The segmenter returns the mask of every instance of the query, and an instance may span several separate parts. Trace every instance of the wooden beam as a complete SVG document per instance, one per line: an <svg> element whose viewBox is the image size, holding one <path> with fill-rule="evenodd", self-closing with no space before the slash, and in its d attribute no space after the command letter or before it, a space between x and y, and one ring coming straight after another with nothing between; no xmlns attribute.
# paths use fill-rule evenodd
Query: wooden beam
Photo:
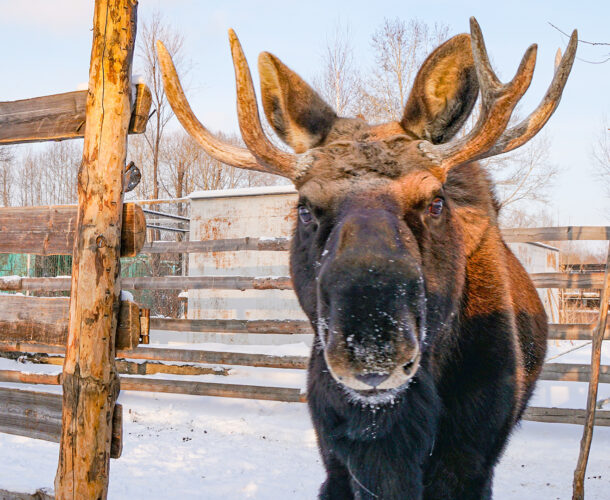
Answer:
<svg viewBox="0 0 610 500"><path fill-rule="evenodd" d="M592 341L589 383L587 398L586 411L577 465L574 472L573 485L573 500L585 500L584 486L586 471L593 434L596 412L596 406L599 382L604 380L602 374L605 368L607 373L608 366L603 367L600 365L603 340L606 332L610 297L610 242L608 243L606 264L600 300L600 311L598 321L592 336Z"/></svg>
<svg viewBox="0 0 610 500"><path fill-rule="evenodd" d="M58 394L0 387L0 432L53 442L59 442L61 434L62 395ZM119 458L122 445L122 405L116 405L115 417L113 419L112 448L114 452L111 458Z"/></svg>
<svg viewBox="0 0 610 500"><path fill-rule="evenodd" d="M180 394L237 398L255 399L290 402L305 402L306 398L299 388L270 387L249 385L227 384L200 382L175 380L151 379L136 377L121 377L122 390L128 390L154 392L163 392L175 394Z"/></svg>
<svg viewBox="0 0 610 500"><path fill-rule="evenodd" d="M313 334L309 321L297 320L248 320L226 319L182 319L160 318L151 318L150 323L150 328L154 330L163 330L186 332L242 333L271 334Z"/></svg>
<svg viewBox="0 0 610 500"><path fill-rule="evenodd" d="M117 370L120 374L139 375L148 375L162 373L177 375L211 375L228 376L230 370L226 368L218 366L204 366L188 364L168 364L155 361L148 361L140 362L121 359L116 361ZM58 366L63 366L64 360L64 356L49 355L45 353L9 352L0 350L0 357L8 359L19 359L19 362L27 362L35 364L44 364Z"/></svg>
<svg viewBox="0 0 610 500"><path fill-rule="evenodd" d="M578 289L599 289L603 287L604 283L604 273L595 272L591 273L561 273L530 273L530 277L537 288L555 288Z"/></svg>
<svg viewBox="0 0 610 500"><path fill-rule="evenodd" d="M115 364L115 340L119 311L120 291L120 255L123 206L123 175L127 151L127 137L131 115L131 69L135 42L137 2L133 0L95 0L92 45L82 162L78 178L78 196L79 206L74 243L68 340L62 377L63 395L62 431L58 466L55 482L56 500L88 498L103 500L107 499L112 436L112 425L120 384Z"/></svg>
<svg viewBox="0 0 610 500"><path fill-rule="evenodd" d="M148 277L122 278L123 289L145 289L149 290L164 289L184 290L189 289L223 289L244 290L249 289L262 290L271 289L288 290L292 289L292 283L290 277L254 277L232 276L164 276L160 277ZM600 289L603 285L603 273L531 273L531 278L537 288ZM69 290L69 279L63 278L0 278L0 290L27 291L56 291Z"/></svg>
<svg viewBox="0 0 610 500"><path fill-rule="evenodd" d="M292 289L292 285L290 277L251 277L229 276L164 276L162 277L149 277L127 278L122 278L122 285L124 289L144 289L148 290L163 289L172 289L176 290L189 289L220 289L243 290L249 289L260 290L268 290L272 289L283 290L288 290Z"/></svg>
<svg viewBox="0 0 610 500"><path fill-rule="evenodd" d="M546 380L580 382L588 382L591 374L591 366L582 364L560 363L546 363L543 367L540 377L540 380ZM610 383L610 365L602 365L600 368L600 382L605 383Z"/></svg>
<svg viewBox="0 0 610 500"><path fill-rule="evenodd" d="M69 312L69 298L65 297L56 298L19 296L15 295L0 295L0 341L4 342L9 341L17 342L46 344L60 346L66 346L68 334ZM141 333L140 316L140 307L133 301L125 300L121 302L116 341L117 349L131 349L137 347Z"/></svg>
<svg viewBox="0 0 610 500"><path fill-rule="evenodd" d="M134 359L179 362L233 365L276 368L301 369L306 369L308 362L308 357L304 356L281 356L261 354L213 351L164 348L139 347L131 351L121 351L117 352L117 356Z"/></svg>
<svg viewBox="0 0 610 500"><path fill-rule="evenodd" d="M590 324L582 323L570 324L550 323L548 326L548 340L591 340L593 328ZM606 335L608 338L608 329Z"/></svg>
<svg viewBox="0 0 610 500"><path fill-rule="evenodd" d="M199 253L229 251L289 251L291 239L287 238L259 238L247 237L245 238L199 241L184 241L180 242L170 241L156 241L148 243L142 248L142 253L156 254L159 253Z"/></svg>
<svg viewBox="0 0 610 500"><path fill-rule="evenodd" d="M45 255L72 255L78 208L75 204L62 206L16 207L8 207L0 208L0 253L15 253ZM144 245L146 237L146 223L144 214L141 207L132 203L128 203L123 206L123 225L121 231L121 257L132 257L138 254Z"/></svg>
<svg viewBox="0 0 610 500"><path fill-rule="evenodd" d="M510 242L534 242L557 241L588 240L610 240L610 226L560 226L558 227L517 228L508 228L502 230L502 235L505 241Z"/></svg>
<svg viewBox="0 0 610 500"><path fill-rule="evenodd" d="M85 134L87 90L83 90L22 100L7 102L0 102L0 145L17 144L22 143L82 138ZM151 92L145 84L139 84L134 87L136 97L133 107L129 129L130 134L139 134L145 132L151 105Z"/></svg>
<svg viewBox="0 0 610 500"><path fill-rule="evenodd" d="M552 408L539 407L528 407L523 414L523 420L531 421L555 423L578 424L582 425L585 421L586 410L580 409ZM610 411L596 411L595 425L600 426L610 426Z"/></svg>
<svg viewBox="0 0 610 500"><path fill-rule="evenodd" d="M306 369L308 362L308 356L281 356L251 353L240 353L216 351L164 348L139 347L132 350L117 350L116 357L134 360L165 361L172 362L234 365L275 368L298 369ZM64 354L64 348L57 346L11 342L0 342L0 351L18 353L33 353Z"/></svg>

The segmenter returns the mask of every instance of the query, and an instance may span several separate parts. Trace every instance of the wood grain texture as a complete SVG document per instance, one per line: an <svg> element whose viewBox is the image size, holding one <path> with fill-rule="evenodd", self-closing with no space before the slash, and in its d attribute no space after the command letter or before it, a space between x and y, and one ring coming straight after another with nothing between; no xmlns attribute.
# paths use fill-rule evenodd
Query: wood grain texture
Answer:
<svg viewBox="0 0 610 500"><path fill-rule="evenodd" d="M248 320L226 319L183 319L161 318L151 318L150 323L150 328L154 330L189 332L239 333L274 334L314 334L308 321L300 320Z"/></svg>
<svg viewBox="0 0 610 500"><path fill-rule="evenodd" d="M552 423L583 424L585 421L586 410L581 409L551 408L539 407L529 407L524 411L523 420ZM595 425L600 426L610 426L610 411L596 411Z"/></svg>
<svg viewBox="0 0 610 500"><path fill-rule="evenodd" d="M4 342L9 341L15 342L49 344L64 347L67 341L69 318L69 298L30 297L13 295L0 295L0 341ZM117 348L122 349L131 349L138 346L140 334L140 308L135 302L126 300L121 302L116 342Z"/></svg>
<svg viewBox="0 0 610 500"><path fill-rule="evenodd" d="M0 432L22 436L54 442L59 442L61 433L62 401L62 395L58 394L0 387ZM115 417L113 421L113 440L112 444L114 451L112 458L119 458L122 444L122 405L116 405Z"/></svg>
<svg viewBox="0 0 610 500"><path fill-rule="evenodd" d="M260 238L247 237L242 238L200 241L184 241L180 242L170 241L157 241L145 244L142 249L142 253L156 254L157 253L201 253L225 251L289 251L291 239L287 238L270 238L266 239Z"/></svg>
<svg viewBox="0 0 610 500"><path fill-rule="evenodd" d="M510 242L535 242L558 241L587 240L610 240L610 226L558 226L556 227L518 228L510 228L502 229L502 235L505 241Z"/></svg>
<svg viewBox="0 0 610 500"><path fill-rule="evenodd" d="M604 375L607 375L607 367L600 366L603 340L606 332L610 297L610 241L607 250L607 257L600 301L600 311L598 321L592 335L592 341L589 383L583 433L581 440L578 461L574 472L573 485L573 500L585 500L584 484L596 415L596 406L599 382L605 380ZM603 373L605 367L606 373Z"/></svg>
<svg viewBox="0 0 610 500"><path fill-rule="evenodd" d="M0 253L18 253L44 255L71 255L73 251L78 208L75 204L61 206L17 207L0 208ZM128 202L123 208L123 225L121 231L121 257L131 257L137 255L143 247L146 236L146 223L144 214L140 206Z"/></svg>
<svg viewBox="0 0 610 500"><path fill-rule="evenodd" d="M123 206L123 175L127 151L127 137L132 109L131 70L135 42L137 1L131 0L95 0L93 33L82 162L78 177L78 212L73 254L69 330L62 378L63 398L62 431L58 466L55 482L56 500L97 499L107 499L112 436L112 422L120 385L115 363L115 339L118 322L120 298L120 255Z"/></svg>
<svg viewBox="0 0 610 500"><path fill-rule="evenodd" d="M84 136L86 121L87 90L64 93L9 102L0 102L0 145L80 138ZM145 84L137 84L134 89L136 98L134 104L128 133L139 134L145 131L151 104L151 96L150 91Z"/></svg>

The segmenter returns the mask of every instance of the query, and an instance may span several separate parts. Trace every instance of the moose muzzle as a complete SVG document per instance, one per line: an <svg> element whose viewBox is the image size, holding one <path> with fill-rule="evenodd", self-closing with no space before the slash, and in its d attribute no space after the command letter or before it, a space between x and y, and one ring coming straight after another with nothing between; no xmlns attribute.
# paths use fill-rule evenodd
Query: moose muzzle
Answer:
<svg viewBox="0 0 610 500"><path fill-rule="evenodd" d="M344 216L335 227L327 241L318 276L318 328L326 362L331 373L338 382L352 389L366 393L373 393L405 386L417 371L420 357L420 345L425 327L425 306L424 283L421 270L419 250L409 229L396 215L385 209L354 209Z"/></svg>

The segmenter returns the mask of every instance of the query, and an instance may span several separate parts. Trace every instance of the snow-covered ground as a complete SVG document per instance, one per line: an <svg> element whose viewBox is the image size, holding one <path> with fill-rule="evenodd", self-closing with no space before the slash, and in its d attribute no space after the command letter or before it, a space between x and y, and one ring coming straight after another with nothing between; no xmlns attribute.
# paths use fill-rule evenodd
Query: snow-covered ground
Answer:
<svg viewBox="0 0 610 500"><path fill-rule="evenodd" d="M119 400L124 409L124 446L122 458L111 461L110 499L256 499L313 499L324 476L305 404L122 391ZM494 499L499 500L549 500L571 498L572 475L578 453L582 426L524 422L514 434L496 474ZM23 492L53 486L59 445L0 433L0 489ZM586 499L604 500L610 498L610 428L598 427L595 431L586 484ZM235 367L229 377L202 376L191 379L241 383L265 383L278 386L302 387L305 372L297 370L269 370ZM572 407L583 407L587 384L573 383L541 382L533 404ZM224 349L295 355L306 353L306 346L298 344L290 346L223 346ZM16 369L40 372L57 372L57 367L41 365L23 365L0 358L0 369ZM553 360L559 362L588 363L590 352L587 347ZM26 386L19 384L2 384L11 387L59 392L60 387ZM601 384L599 398L610 396L610 384ZM569 348L563 345L550 347L550 357ZM610 356L606 345L604 363L608 364ZM200 346L212 350L220 350L218 345Z"/></svg>

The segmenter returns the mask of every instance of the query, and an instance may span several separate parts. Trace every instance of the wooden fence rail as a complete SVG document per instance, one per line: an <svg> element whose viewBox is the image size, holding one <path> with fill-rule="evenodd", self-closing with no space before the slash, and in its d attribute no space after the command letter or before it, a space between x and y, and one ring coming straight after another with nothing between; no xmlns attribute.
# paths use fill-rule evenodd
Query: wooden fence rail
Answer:
<svg viewBox="0 0 610 500"><path fill-rule="evenodd" d="M278 277L274 276L251 277L241 276L162 276L160 277L145 277L123 278L121 282L123 289L133 290L172 290L205 289L256 290L292 290L291 278L287 276ZM531 278L537 288L600 289L603 285L603 273L532 273ZM66 277L52 278L34 278L0 277L0 290L41 292L70 290L70 279Z"/></svg>
<svg viewBox="0 0 610 500"><path fill-rule="evenodd" d="M137 377L121 377L122 390L144 391L151 392L164 392L178 394L258 399L286 402L306 402L306 395L298 388L273 387L250 385L226 384L176 380L152 379ZM533 421L577 424L583 424L585 417L585 410L574 409L530 407L526 409L523 419ZM604 426L610 426L610 411L603 411L597 410L596 415L595 425ZM5 375L0 370L0 382ZM49 381L48 383L57 385L58 382ZM1 421L1 405L0 407L0 423Z"/></svg>
<svg viewBox="0 0 610 500"><path fill-rule="evenodd" d="M78 205L63 205L59 206L13 207L0 207L0 253L10 253L48 255L71 255L73 251L78 209ZM132 203L128 203L123 206L121 237L121 257L132 257L139 254L145 241L146 235L146 221L141 207Z"/></svg>
<svg viewBox="0 0 610 500"><path fill-rule="evenodd" d="M15 101L0 102L0 145L14 144L52 140L61 140L79 138L83 137L85 131L87 90L71 92ZM135 134L144 133L148 119L151 103L151 92L145 84L137 84L129 132Z"/></svg>
<svg viewBox="0 0 610 500"><path fill-rule="evenodd" d="M68 338L69 304L69 298L30 297L13 295L0 295L0 341L29 342L65 346ZM148 336L147 324L140 322L141 309L134 301L122 300L120 308L116 340L116 348L129 349L137 346L141 336Z"/></svg>
<svg viewBox="0 0 610 500"><path fill-rule="evenodd" d="M57 394L0 387L0 432L54 442L60 442L62 417L62 394ZM113 425L111 449L111 458L120 458L122 447L122 405L116 404L113 416ZM59 385L59 379L40 379L37 383ZM0 376L11 379L3 372Z"/></svg>

